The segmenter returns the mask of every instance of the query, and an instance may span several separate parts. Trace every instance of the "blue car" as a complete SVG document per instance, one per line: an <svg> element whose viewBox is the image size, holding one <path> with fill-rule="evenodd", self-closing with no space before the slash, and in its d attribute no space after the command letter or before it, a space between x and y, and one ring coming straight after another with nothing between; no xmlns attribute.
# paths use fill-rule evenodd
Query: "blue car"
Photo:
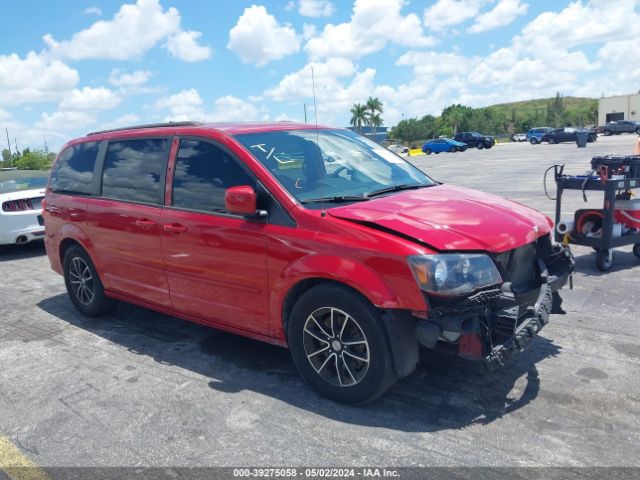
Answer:
<svg viewBox="0 0 640 480"><path fill-rule="evenodd" d="M533 145L542 143L542 137L553 130L553 128L547 127L537 127L529 130L526 136L527 140Z"/></svg>
<svg viewBox="0 0 640 480"><path fill-rule="evenodd" d="M456 141L452 139L446 138L439 138L428 141L423 145L422 150L425 154L430 155L432 152L437 154L441 152L451 152L464 151L467 149L467 145L464 143Z"/></svg>

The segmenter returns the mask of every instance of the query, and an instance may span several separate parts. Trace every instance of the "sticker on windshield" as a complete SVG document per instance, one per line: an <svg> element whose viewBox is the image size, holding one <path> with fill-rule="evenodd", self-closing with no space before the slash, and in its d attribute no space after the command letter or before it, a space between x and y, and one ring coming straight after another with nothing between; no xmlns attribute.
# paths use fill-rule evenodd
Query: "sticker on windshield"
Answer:
<svg viewBox="0 0 640 480"><path fill-rule="evenodd" d="M276 147L273 147L269 149L265 148L265 144L254 144L249 148L255 148L265 153L267 153L266 158L267 160L273 157L277 162L281 164L286 164L293 163L296 161L292 159L286 159L282 158L281 154L274 154Z"/></svg>

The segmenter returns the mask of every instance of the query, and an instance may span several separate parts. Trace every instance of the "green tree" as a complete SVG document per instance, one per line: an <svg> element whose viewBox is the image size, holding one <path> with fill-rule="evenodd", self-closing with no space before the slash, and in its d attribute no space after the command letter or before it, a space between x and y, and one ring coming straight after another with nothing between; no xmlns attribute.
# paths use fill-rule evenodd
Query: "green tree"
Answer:
<svg viewBox="0 0 640 480"><path fill-rule="evenodd" d="M559 127L564 125L565 119L565 108L562 96L558 91L555 97L548 102L547 109L547 121L550 125L554 127Z"/></svg>
<svg viewBox="0 0 640 480"><path fill-rule="evenodd" d="M31 150L27 148L22 153L22 155L14 161L14 166L21 170L45 170L50 168L52 162L49 155L45 152L41 150Z"/></svg>
<svg viewBox="0 0 640 480"><path fill-rule="evenodd" d="M444 108L441 115L442 120L444 125L442 127L443 130L451 131L453 135L467 126L468 120L474 110L470 107L456 104Z"/></svg>
<svg viewBox="0 0 640 480"><path fill-rule="evenodd" d="M375 136L376 130L376 128L380 127L383 125L383 121L382 117L378 114L377 113L369 116L369 123L372 127L372 132L373 136Z"/></svg>
<svg viewBox="0 0 640 480"><path fill-rule="evenodd" d="M368 119L369 123L372 127L372 133L375 137L376 127L382 126L382 118L377 114L381 114L384 111L382 102L376 97L376 98L369 97L366 103L366 107L368 115ZM379 120L379 124L374 124L374 119Z"/></svg>
<svg viewBox="0 0 640 480"><path fill-rule="evenodd" d="M367 108L366 105L354 104L351 110L352 117L350 123L353 127L354 126L357 132L361 133L362 126L368 122Z"/></svg>
<svg viewBox="0 0 640 480"><path fill-rule="evenodd" d="M0 163L0 168L4 168L12 166L12 158L11 152L7 149L6 148L2 150L2 160Z"/></svg>

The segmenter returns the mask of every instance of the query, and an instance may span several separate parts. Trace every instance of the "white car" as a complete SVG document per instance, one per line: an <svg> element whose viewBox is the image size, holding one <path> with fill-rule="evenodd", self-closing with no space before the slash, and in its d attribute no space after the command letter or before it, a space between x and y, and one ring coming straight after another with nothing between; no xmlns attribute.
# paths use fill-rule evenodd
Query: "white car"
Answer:
<svg viewBox="0 0 640 480"><path fill-rule="evenodd" d="M515 142L523 142L527 140L527 137L525 133L517 133L512 135L512 140Z"/></svg>
<svg viewBox="0 0 640 480"><path fill-rule="evenodd" d="M408 147L400 145L393 144L386 147L390 150L397 154L407 153L408 151Z"/></svg>
<svg viewBox="0 0 640 480"><path fill-rule="evenodd" d="M49 172L39 171L2 170L0 174L0 245L13 244L23 244L31 241L44 239L45 229L41 212L41 208Z"/></svg>

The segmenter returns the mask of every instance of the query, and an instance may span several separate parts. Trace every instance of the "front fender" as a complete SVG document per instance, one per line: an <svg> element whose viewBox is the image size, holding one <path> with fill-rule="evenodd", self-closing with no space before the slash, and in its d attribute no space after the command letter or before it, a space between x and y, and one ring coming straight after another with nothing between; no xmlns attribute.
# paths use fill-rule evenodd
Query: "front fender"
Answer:
<svg viewBox="0 0 640 480"><path fill-rule="evenodd" d="M315 279L326 279L344 284L359 292L374 305L380 308L391 309L406 308L398 295L377 271L353 259L324 255L315 255L302 258L287 266L281 273L270 289L270 329L273 336L284 339L285 335L283 323L283 309L286 297L293 287L304 280Z"/></svg>

